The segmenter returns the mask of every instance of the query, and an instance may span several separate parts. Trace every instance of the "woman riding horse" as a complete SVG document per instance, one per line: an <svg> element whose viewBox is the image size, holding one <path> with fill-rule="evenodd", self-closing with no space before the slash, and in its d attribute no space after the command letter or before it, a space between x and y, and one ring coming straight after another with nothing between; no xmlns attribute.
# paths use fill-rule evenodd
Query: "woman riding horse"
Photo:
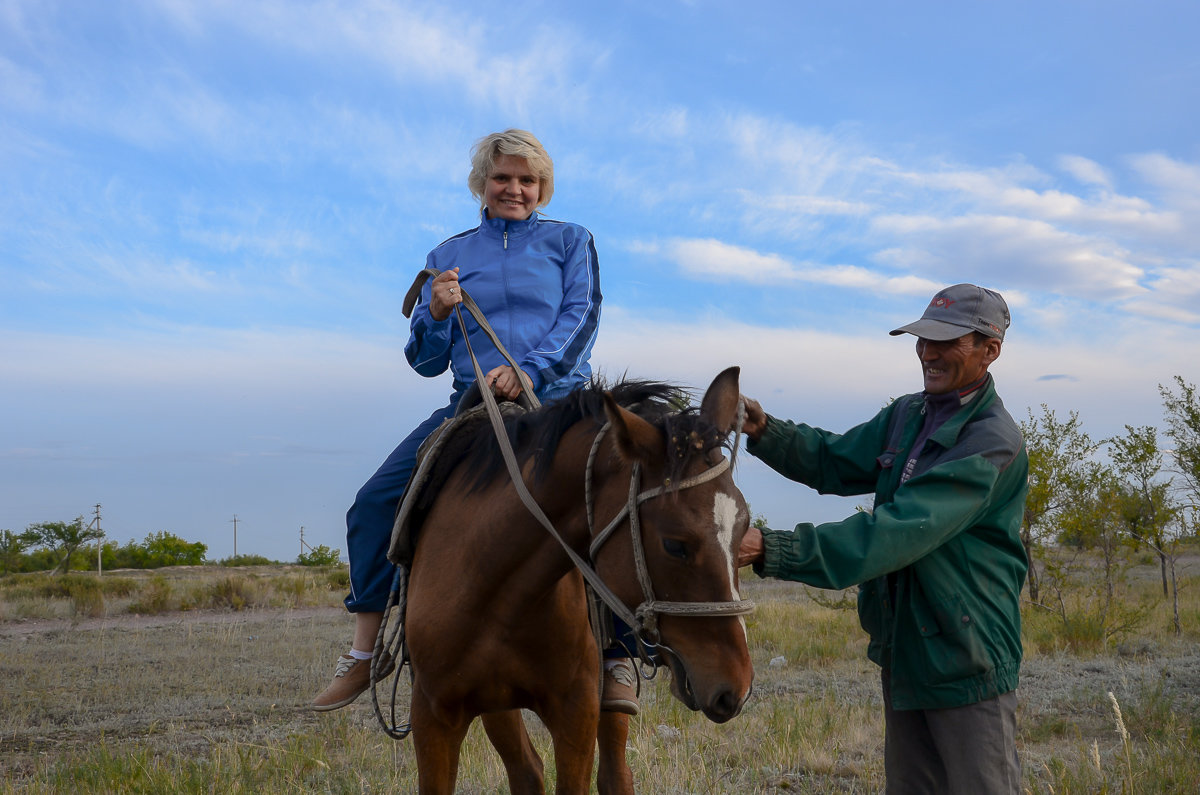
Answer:
<svg viewBox="0 0 1200 795"><path fill-rule="evenodd" d="M331 711L350 704L369 687L371 660L395 570L386 557L396 509L413 472L417 450L426 437L457 409L459 401L476 380L464 338L450 316L462 299L459 284L468 289L506 348L519 363L519 372L509 365L474 325L471 342L486 376L486 386L499 398L515 399L522 392L522 383L543 401L555 400L590 381L589 358L598 328L601 298L597 257L592 234L580 225L543 218L536 210L550 202L554 186L552 161L538 140L526 131L511 129L484 137L474 145L468 187L481 203L480 225L450 238L429 252L425 266L441 273L424 288L412 318L405 354L414 371L431 378L451 369L454 388L447 405L435 411L397 446L359 492L347 515L347 552L350 563L350 593L343 603L355 617L354 638L349 652L338 657L333 680L310 706L316 711ZM604 707L635 715L637 706L632 667L621 650L607 652ZM390 673L390 661L377 668Z"/></svg>
<svg viewBox="0 0 1200 795"><path fill-rule="evenodd" d="M636 630L636 640L650 646L670 672L672 695L719 724L737 716L749 697L753 678L744 618L754 605L741 597L734 554L749 524L749 510L731 475L740 406L737 367L718 375L697 409L681 409L676 388L650 382L594 383L535 411L513 413L506 421L490 402L487 421L456 425L439 437L437 491L406 496L406 510L418 514L422 534L412 553L403 635L412 673L410 721L421 795L453 795L463 740L477 716L504 764L513 795L543 794L544 764L526 729L522 710L532 710L549 733L558 795L586 795L598 746L596 789L602 795L631 795L634 781L625 757L629 715L601 711L597 681L601 655L589 621L587 587ZM392 561L409 561L407 547L393 544Z"/></svg>

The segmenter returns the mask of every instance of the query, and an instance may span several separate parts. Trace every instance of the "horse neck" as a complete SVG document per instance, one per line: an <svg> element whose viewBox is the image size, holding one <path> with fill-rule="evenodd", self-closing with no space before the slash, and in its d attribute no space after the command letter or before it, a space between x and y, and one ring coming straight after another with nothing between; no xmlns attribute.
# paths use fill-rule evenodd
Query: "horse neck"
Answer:
<svg viewBox="0 0 1200 795"><path fill-rule="evenodd" d="M557 445L554 457L543 480L532 487L532 492L541 508L554 525L559 534L573 549L586 555L588 532L585 502L590 470L588 459L597 431L590 427L591 422L583 421L574 425L565 432ZM548 531L542 528L542 533L551 538Z"/></svg>
<svg viewBox="0 0 1200 795"><path fill-rule="evenodd" d="M527 505L523 503L507 474L501 475L495 490L490 490L486 501L476 508L483 512L499 511L500 522L465 523L462 527L468 533L457 541L475 549L498 569L508 572L512 581L522 583L521 587L537 590L555 582L575 567L561 547L564 542L577 554L587 560L589 537L585 506L585 485L589 452L596 434L588 422L580 422L566 431L556 447L554 457L542 479L534 482L529 476L532 466L524 466L525 482L537 507L553 525L554 533L541 524ZM598 457L607 454L602 450Z"/></svg>

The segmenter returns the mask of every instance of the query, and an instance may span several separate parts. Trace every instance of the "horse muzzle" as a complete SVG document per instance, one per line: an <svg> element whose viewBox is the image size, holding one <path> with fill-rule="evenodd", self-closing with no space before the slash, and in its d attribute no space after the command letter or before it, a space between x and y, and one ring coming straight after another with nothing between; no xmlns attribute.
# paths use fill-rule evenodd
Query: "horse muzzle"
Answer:
<svg viewBox="0 0 1200 795"><path fill-rule="evenodd" d="M692 711L701 711L709 720L719 724L729 721L739 714L750 695L752 688L749 681L740 687L729 681L718 681L707 687L702 686L698 688L696 682L690 674L686 663L674 652L664 646L660 646L658 650L665 659L672 674L671 687L672 694Z"/></svg>

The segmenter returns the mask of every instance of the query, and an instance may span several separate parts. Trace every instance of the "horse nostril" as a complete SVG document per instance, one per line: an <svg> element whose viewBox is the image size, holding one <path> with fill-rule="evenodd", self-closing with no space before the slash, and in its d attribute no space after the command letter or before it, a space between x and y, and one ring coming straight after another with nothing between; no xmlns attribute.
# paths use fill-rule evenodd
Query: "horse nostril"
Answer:
<svg viewBox="0 0 1200 795"><path fill-rule="evenodd" d="M719 723L726 722L739 714L743 703L731 689L724 689L712 702L710 718Z"/></svg>

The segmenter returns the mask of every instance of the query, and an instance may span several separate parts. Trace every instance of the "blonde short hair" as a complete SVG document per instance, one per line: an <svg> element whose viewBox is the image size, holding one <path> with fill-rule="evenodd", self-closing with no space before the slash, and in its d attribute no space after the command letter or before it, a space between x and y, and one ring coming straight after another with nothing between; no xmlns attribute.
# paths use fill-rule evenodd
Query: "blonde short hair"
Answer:
<svg viewBox="0 0 1200 795"><path fill-rule="evenodd" d="M477 141L471 151L472 168L468 178L468 186L472 195L479 199L482 207L485 185L494 170L497 157L504 155L524 158L540 181L538 208L547 205L552 197L554 187L553 162L537 138L527 131L511 128L505 131L490 134Z"/></svg>

